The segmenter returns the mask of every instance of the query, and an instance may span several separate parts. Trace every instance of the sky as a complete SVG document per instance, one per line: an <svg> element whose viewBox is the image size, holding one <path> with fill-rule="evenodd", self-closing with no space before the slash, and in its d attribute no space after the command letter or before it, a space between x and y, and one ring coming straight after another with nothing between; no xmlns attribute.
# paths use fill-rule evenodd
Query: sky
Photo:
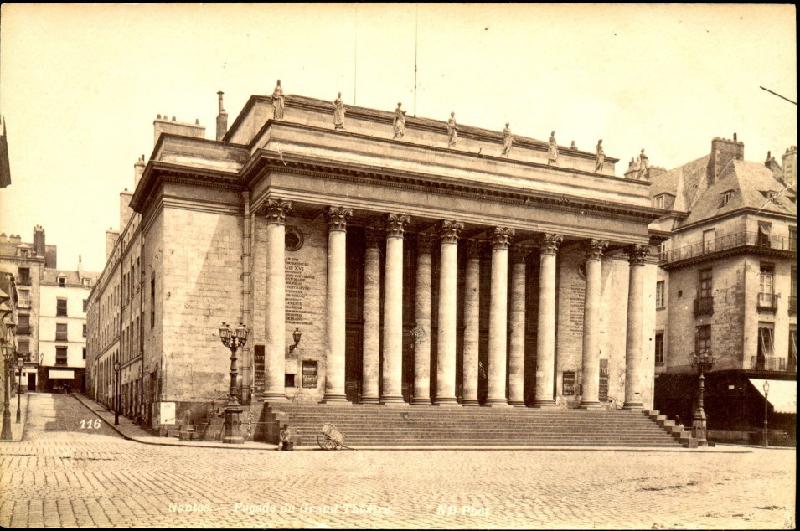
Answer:
<svg viewBox="0 0 800 531"><path fill-rule="evenodd" d="M777 158L796 141L796 106L758 88L762 85L796 101L796 33L794 5L349 5L4 5L0 15L0 112L7 123L12 185L0 191L0 231L32 241L34 224L44 225L48 244L57 244L59 268L74 269L81 254L83 269L101 271L105 263L105 229L119 229L119 191L133 189L133 163L143 153L148 159L153 147L153 121L158 113L205 125L207 139L214 136L218 89L225 91L225 105L231 124L251 94L270 94L279 78L285 92L332 100L340 90L345 103L392 111L399 100L409 114L444 120L455 110L459 124L499 130L509 121L513 133L545 140L554 129L559 143L591 151L600 137L608 156L619 157L618 176L644 147L652 165L672 168L706 155L714 136L733 137L745 142L745 159L763 162L769 149Z"/></svg>

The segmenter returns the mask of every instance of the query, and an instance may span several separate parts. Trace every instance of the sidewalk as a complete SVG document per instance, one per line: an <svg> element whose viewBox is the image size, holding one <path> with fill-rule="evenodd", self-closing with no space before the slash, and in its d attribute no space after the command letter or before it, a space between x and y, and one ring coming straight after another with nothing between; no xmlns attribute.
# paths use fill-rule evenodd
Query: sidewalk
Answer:
<svg viewBox="0 0 800 531"><path fill-rule="evenodd" d="M230 450L276 450L278 446L259 442L247 441L243 444L228 444L217 441L180 441L171 437L156 436L139 426L129 419L121 415L119 417L119 425L115 425L115 415L104 406L81 394L75 393L71 395L127 440L153 445L216 448L222 448Z"/></svg>
<svg viewBox="0 0 800 531"><path fill-rule="evenodd" d="M16 422L17 400L17 394L11 395L9 404L12 439L11 441L0 441L1 442L18 442L22 440L24 434L24 430L28 414L28 393L21 394L21 417L19 425ZM0 399L0 414L2 411L2 399Z"/></svg>

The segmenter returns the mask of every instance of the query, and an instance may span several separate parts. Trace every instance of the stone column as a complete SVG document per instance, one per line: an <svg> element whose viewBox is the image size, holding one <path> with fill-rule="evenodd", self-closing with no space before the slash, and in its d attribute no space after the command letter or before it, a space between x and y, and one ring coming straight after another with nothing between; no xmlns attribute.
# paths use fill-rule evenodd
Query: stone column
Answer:
<svg viewBox="0 0 800 531"><path fill-rule="evenodd" d="M586 278L583 341L582 366L581 377L581 400L580 407L588 409L601 407L599 400L599 377L600 335L599 324L602 281L601 274L601 261L602 253L607 245L606 241L593 239L588 242L585 266Z"/></svg>
<svg viewBox="0 0 800 531"><path fill-rule="evenodd" d="M627 321L626 366L625 399L623 409L643 409L641 382L643 334L643 322L644 270L645 261L649 253L649 247L645 245L635 245L628 250L630 264Z"/></svg>
<svg viewBox="0 0 800 531"><path fill-rule="evenodd" d="M467 243L467 259L465 277L463 351L462 366L462 406L478 406L479 324L479 296L480 274L480 247L478 242L472 240Z"/></svg>
<svg viewBox="0 0 800 531"><path fill-rule="evenodd" d="M402 317L403 303L402 299L403 283L403 241L405 228L410 220L409 216L400 214L388 214L386 225L386 246L383 345L384 354L383 359L383 385L381 402L385 404L404 404L402 393L402 331L403 321Z"/></svg>
<svg viewBox="0 0 800 531"><path fill-rule="evenodd" d="M508 303L508 252L509 240L513 233L513 229L499 227L494 229L492 244L491 294L489 324L488 353L488 388L487 405L508 405L506 394L507 356L507 325Z"/></svg>
<svg viewBox="0 0 800 531"><path fill-rule="evenodd" d="M414 358L414 393L412 404L431 404L430 386L431 344L431 289L432 283L431 260L431 251L432 239L430 235L419 234L417 238L417 257L415 303L415 320L414 339L415 343Z"/></svg>
<svg viewBox="0 0 800 531"><path fill-rule="evenodd" d="M380 391L379 381L380 369L380 321L379 317L380 307L380 269L379 235L377 230L367 228L365 232L366 244L364 266L363 351L363 372L362 403L368 403L375 404L379 403Z"/></svg>
<svg viewBox="0 0 800 531"><path fill-rule="evenodd" d="M463 228L463 224L455 221L443 221L441 227L439 295L438 304L436 393L435 405L457 405L456 391L457 315L457 275L458 271L457 256L457 244L459 233Z"/></svg>
<svg viewBox="0 0 800 531"><path fill-rule="evenodd" d="M511 313L509 317L508 374L508 400L510 405L525 407L524 384L525 338L525 280L526 266L525 259L529 252L527 248L520 246L515 246L512 250L512 265L510 290L511 294Z"/></svg>
<svg viewBox="0 0 800 531"><path fill-rule="evenodd" d="M266 384L263 396L265 400L285 400L285 360L286 350L285 331L286 327L285 314L285 219L292 206L291 202L278 199L269 199L265 206L267 225L267 311L265 360L266 368Z"/></svg>
<svg viewBox="0 0 800 531"><path fill-rule="evenodd" d="M537 340L537 351L535 400L534 404L539 407L555 406L556 324L556 254L563 237L555 234L544 234L540 257L539 296Z"/></svg>
<svg viewBox="0 0 800 531"><path fill-rule="evenodd" d="M340 207L329 207L327 211L328 227L327 280L327 339L326 362L326 384L323 402L347 402L345 391L345 336L346 266L346 227L348 219L352 216L352 210Z"/></svg>

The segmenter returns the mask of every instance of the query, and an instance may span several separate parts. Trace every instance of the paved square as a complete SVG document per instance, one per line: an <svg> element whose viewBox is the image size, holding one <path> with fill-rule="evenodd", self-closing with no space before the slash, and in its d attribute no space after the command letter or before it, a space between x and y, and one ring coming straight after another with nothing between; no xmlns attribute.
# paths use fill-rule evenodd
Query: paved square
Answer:
<svg viewBox="0 0 800 531"><path fill-rule="evenodd" d="M173 526L321 527L618 528L794 528L796 455L793 449L754 449L747 453L679 451L502 451L282 452L153 446L124 440L103 423L95 430L91 412L70 395L32 395L24 441L0 444L0 526Z"/></svg>

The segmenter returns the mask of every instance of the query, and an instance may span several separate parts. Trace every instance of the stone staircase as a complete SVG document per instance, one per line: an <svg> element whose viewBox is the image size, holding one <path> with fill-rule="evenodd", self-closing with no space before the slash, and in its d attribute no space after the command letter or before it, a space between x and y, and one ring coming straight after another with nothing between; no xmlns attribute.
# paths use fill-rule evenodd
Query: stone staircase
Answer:
<svg viewBox="0 0 800 531"><path fill-rule="evenodd" d="M692 447L693 440L688 432L656 411L644 411L512 408L414 406L396 407L350 404L344 405L272 402L264 404L262 419L275 424L267 433L267 442L277 442L278 426L286 425L296 434L295 447L316 447L323 424L332 422L345 437L344 444L351 447L504 447L527 446L585 446Z"/></svg>

